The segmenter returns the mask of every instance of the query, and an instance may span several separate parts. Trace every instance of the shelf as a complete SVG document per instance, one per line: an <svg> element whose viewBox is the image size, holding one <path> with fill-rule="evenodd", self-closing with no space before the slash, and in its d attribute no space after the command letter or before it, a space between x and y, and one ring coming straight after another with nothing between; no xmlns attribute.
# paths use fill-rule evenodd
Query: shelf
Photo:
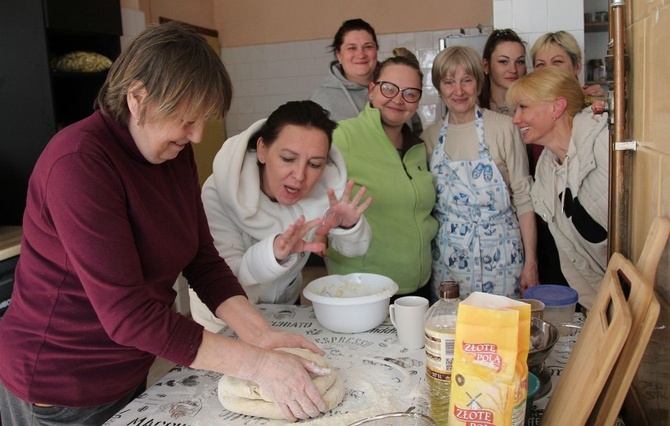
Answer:
<svg viewBox="0 0 670 426"><path fill-rule="evenodd" d="M589 22L584 24L584 29L585 33L596 32L608 32L609 30L609 23L608 21L606 22Z"/></svg>

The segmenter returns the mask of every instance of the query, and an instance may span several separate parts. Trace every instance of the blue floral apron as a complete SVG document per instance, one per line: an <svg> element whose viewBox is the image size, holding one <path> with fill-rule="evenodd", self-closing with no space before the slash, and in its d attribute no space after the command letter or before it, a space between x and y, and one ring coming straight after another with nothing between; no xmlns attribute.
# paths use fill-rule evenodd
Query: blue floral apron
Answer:
<svg viewBox="0 0 670 426"><path fill-rule="evenodd" d="M439 283L445 280L454 280L460 284L460 298L467 297L471 292L480 291L515 298L520 298L520 278L524 262L523 246L518 219L513 211L507 186L484 140L483 115L480 109L476 107L475 126L479 141L479 160L452 161L444 150L449 115L445 118L437 146L432 153L430 165L436 187L437 197L434 213L439 225L438 232L432 244L433 267L432 284L433 294L438 294Z"/></svg>

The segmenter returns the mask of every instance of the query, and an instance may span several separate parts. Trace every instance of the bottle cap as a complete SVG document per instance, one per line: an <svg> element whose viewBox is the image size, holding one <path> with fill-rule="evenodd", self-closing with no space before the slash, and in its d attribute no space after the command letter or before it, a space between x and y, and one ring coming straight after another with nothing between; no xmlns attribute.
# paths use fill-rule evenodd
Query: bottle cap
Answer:
<svg viewBox="0 0 670 426"><path fill-rule="evenodd" d="M439 291L440 289L440 298L447 299L454 299L459 297L459 292L460 288L458 283L454 281L444 281L440 283Z"/></svg>

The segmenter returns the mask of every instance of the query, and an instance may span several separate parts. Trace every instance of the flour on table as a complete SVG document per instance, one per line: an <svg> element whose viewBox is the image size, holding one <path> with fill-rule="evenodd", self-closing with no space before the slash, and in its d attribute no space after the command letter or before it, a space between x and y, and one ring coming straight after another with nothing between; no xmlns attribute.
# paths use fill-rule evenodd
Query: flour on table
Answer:
<svg viewBox="0 0 670 426"><path fill-rule="evenodd" d="M340 426L352 423L373 416L399 411L398 407L403 407L400 397L408 393L406 372L393 363L376 358L363 358L356 365L340 370L345 381L346 389L344 400L347 408L343 411L338 407L318 418L299 422L313 426ZM335 359L332 364L336 365Z"/></svg>

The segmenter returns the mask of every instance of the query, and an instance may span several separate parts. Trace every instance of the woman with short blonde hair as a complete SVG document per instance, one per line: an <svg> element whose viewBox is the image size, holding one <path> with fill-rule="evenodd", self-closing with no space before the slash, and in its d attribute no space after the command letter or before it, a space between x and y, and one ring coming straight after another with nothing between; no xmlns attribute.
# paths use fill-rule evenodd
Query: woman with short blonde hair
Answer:
<svg viewBox="0 0 670 426"><path fill-rule="evenodd" d="M523 84L512 85L508 90L507 99L516 101L529 98L538 101L552 101L559 97L565 98L567 102L566 111L570 117L573 117L583 110L583 92L578 83L572 78L565 78L566 72L558 73L554 71L537 73L534 77L525 79Z"/></svg>
<svg viewBox="0 0 670 426"><path fill-rule="evenodd" d="M459 282L461 298L477 291L492 293L518 299L526 288L538 284L535 242L535 220L529 193L531 184L525 147L510 117L478 106L477 101L485 78L479 54L472 47L452 46L440 52L433 61L432 80L447 108L447 117L428 128L421 136L427 145L437 196L433 211L439 227L432 245L432 297L436 298L440 281L453 280Z"/></svg>
<svg viewBox="0 0 670 426"><path fill-rule="evenodd" d="M432 82L435 88L439 91L443 77L449 75L454 75L458 68L462 69L466 74L475 77L478 95L481 92L485 78L480 58L477 52L473 49L456 46L455 47L446 49L436 56L432 67L431 74Z"/></svg>
<svg viewBox="0 0 670 426"><path fill-rule="evenodd" d="M536 166L535 181L530 192L534 210L547 224L556 245L558 256L549 260L553 269L561 272L571 287L578 292L580 305L590 309L604 274L607 262L609 135L606 115L596 115L587 110L582 110L582 91L578 82L570 72L557 67L548 67L534 72L520 79L511 86L507 94L507 102L517 108L512 122L520 129L525 143L538 145L544 148Z"/></svg>
<svg viewBox="0 0 670 426"><path fill-rule="evenodd" d="M539 69L547 65L552 65L551 63L547 64L543 58L539 63L536 60L541 52L545 51L553 46L558 46L566 53L572 67L573 71L577 73L581 71L582 63L582 56L581 49L577 41L573 35L565 31L559 31L546 33L538 38L532 47L530 52L534 68Z"/></svg>

